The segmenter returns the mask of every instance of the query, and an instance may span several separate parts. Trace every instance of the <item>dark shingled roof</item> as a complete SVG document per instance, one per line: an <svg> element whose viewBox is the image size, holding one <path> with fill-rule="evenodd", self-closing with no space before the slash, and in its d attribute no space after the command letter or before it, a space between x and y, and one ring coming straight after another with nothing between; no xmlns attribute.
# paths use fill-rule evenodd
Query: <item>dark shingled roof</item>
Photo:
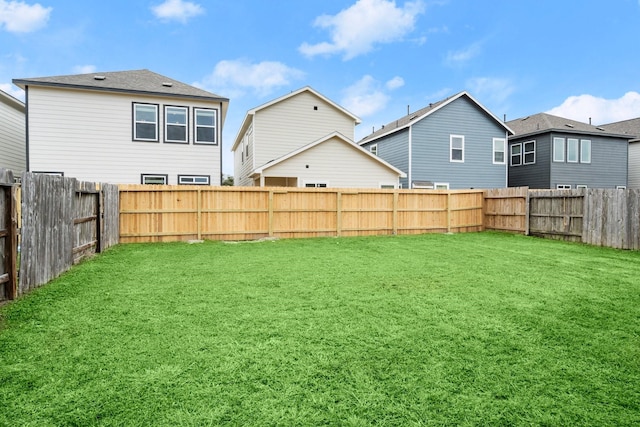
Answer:
<svg viewBox="0 0 640 427"><path fill-rule="evenodd" d="M13 83L24 89L27 86L44 86L82 89L155 95L161 96L184 97L218 101L228 101L228 99L215 94L144 69L139 70L112 72L97 72L93 73L35 78L14 79Z"/></svg>
<svg viewBox="0 0 640 427"><path fill-rule="evenodd" d="M633 137L634 139L630 142L635 142L640 141L640 116L639 118L631 119L613 123L601 125L601 127L613 132L625 134Z"/></svg>
<svg viewBox="0 0 640 427"><path fill-rule="evenodd" d="M607 136L624 137L622 134L599 126L594 126L589 124L544 113L537 114L513 120L507 122L507 124L515 133L512 138L516 138L528 135L532 135L554 131L569 133L585 134L594 135L598 134Z"/></svg>

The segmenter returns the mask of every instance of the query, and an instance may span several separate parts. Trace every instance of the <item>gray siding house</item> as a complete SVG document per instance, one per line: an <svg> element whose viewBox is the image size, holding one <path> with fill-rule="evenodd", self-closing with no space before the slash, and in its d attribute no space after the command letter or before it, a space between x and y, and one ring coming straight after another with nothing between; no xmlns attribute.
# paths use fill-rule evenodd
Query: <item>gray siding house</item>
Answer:
<svg viewBox="0 0 640 427"><path fill-rule="evenodd" d="M510 187L525 186L536 189L616 188L627 187L628 136L608 130L604 128L544 113L541 113L506 122L515 133L509 138L509 176L508 183Z"/></svg>
<svg viewBox="0 0 640 427"><path fill-rule="evenodd" d="M453 96L430 105L390 123L361 140L359 145L406 173L407 177L400 180L403 188L463 189L470 188L504 188L507 184L507 140L509 135L513 133L510 128L466 92L461 92Z"/></svg>
<svg viewBox="0 0 640 427"><path fill-rule="evenodd" d="M621 133L633 138L629 141L628 176L628 187L637 189L640 188L640 118L633 119L602 125L600 126L612 132Z"/></svg>

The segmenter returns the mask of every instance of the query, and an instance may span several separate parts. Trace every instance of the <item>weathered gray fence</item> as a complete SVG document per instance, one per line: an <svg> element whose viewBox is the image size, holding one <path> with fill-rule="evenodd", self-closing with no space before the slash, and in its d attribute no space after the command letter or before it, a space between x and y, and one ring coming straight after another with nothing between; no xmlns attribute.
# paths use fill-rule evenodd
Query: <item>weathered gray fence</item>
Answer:
<svg viewBox="0 0 640 427"><path fill-rule="evenodd" d="M13 175L9 170L0 169L0 301L14 299L17 295L17 255L18 251L17 222L17 206L18 202L17 193L17 187L14 183Z"/></svg>
<svg viewBox="0 0 640 427"><path fill-rule="evenodd" d="M640 249L640 190L636 189L620 190L610 190L588 189L585 196L583 218L582 242L594 245L636 250Z"/></svg>
<svg viewBox="0 0 640 427"><path fill-rule="evenodd" d="M20 186L13 183L13 175L8 171L0 169L0 267L0 301L14 298L53 279L83 259L118 243L119 233L119 191L117 185L80 182L75 179L43 174L23 173ZM19 274L17 270L18 256L20 257ZM16 203L21 197L21 204Z"/></svg>

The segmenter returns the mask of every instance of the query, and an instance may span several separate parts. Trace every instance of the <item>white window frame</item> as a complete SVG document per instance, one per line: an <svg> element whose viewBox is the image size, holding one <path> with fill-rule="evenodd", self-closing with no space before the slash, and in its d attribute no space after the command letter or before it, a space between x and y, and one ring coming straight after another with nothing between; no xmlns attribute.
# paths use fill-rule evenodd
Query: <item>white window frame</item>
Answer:
<svg viewBox="0 0 640 427"><path fill-rule="evenodd" d="M306 188L325 188L329 187L329 183L328 181L316 180L310 180L308 181L304 181L302 186Z"/></svg>
<svg viewBox="0 0 640 427"><path fill-rule="evenodd" d="M576 187L576 189L587 189L588 187L587 185L581 184L577 184Z"/></svg>
<svg viewBox="0 0 640 427"><path fill-rule="evenodd" d="M580 141L580 163L590 164L592 155L591 157L592 152L591 149L592 145L591 140L585 139L581 140ZM584 149L585 145L589 147L588 152L588 158L589 159L585 160L585 151Z"/></svg>
<svg viewBox="0 0 640 427"><path fill-rule="evenodd" d="M493 164L506 164L506 150L507 142L505 138L493 138ZM502 153L502 161L496 161L496 154L498 153ZM501 145L502 150L495 149L501 147L496 147L496 143L500 143Z"/></svg>
<svg viewBox="0 0 640 427"><path fill-rule="evenodd" d="M510 165L513 166L520 166L524 163L522 163L523 159L522 147L522 143L515 143L517 144L512 144L510 147ZM519 156L520 160L518 163L514 163L513 160L514 156ZM519 153L515 154L514 153L514 148L519 148Z"/></svg>
<svg viewBox="0 0 640 427"><path fill-rule="evenodd" d="M189 109L188 107L169 105L164 105L164 142L174 143L189 144ZM174 123L170 123L168 118L170 109L177 110L181 110L184 114L185 124ZM179 127L183 128L184 134L184 140L177 140L169 139L169 127Z"/></svg>
<svg viewBox="0 0 640 427"><path fill-rule="evenodd" d="M210 108L194 108L193 121L194 125L194 144L211 145L218 145L218 110ZM213 112L213 125L202 125L198 124L198 116L200 112ZM199 140L198 135L198 128L204 128L213 129L213 141L203 141Z"/></svg>
<svg viewBox="0 0 640 427"><path fill-rule="evenodd" d="M434 181L434 186L433 188L437 190L449 190L449 183L435 182Z"/></svg>
<svg viewBox="0 0 640 427"><path fill-rule="evenodd" d="M565 147L566 143L565 138L559 137L554 137L553 140L553 152L552 156L553 162L565 162ZM562 150L558 150L557 148L556 142L561 142L562 144Z"/></svg>
<svg viewBox="0 0 640 427"><path fill-rule="evenodd" d="M578 163L580 155L580 142L578 138L567 138L566 153L566 159L567 163Z"/></svg>
<svg viewBox="0 0 640 427"><path fill-rule="evenodd" d="M168 183L168 175L166 174L141 174L141 184L152 185L167 185ZM161 183L155 182L147 182L146 183L147 179L153 180L160 179L164 182Z"/></svg>
<svg viewBox="0 0 640 427"><path fill-rule="evenodd" d="M465 148L465 139L464 135L450 135L450 162L463 163L464 163L464 158L465 158L464 154ZM454 150L461 151L461 159L455 159L453 158L453 154ZM453 144L455 139L457 139L461 140L461 142L462 146L460 148L456 147L454 148Z"/></svg>
<svg viewBox="0 0 640 427"><path fill-rule="evenodd" d="M378 144L372 144L370 147L370 153L376 156L378 155Z"/></svg>
<svg viewBox="0 0 640 427"><path fill-rule="evenodd" d="M178 175L178 185L210 185L210 176L206 175ZM202 182L196 182L200 180Z"/></svg>
<svg viewBox="0 0 640 427"><path fill-rule="evenodd" d="M627 188L626 186L622 185L618 185L617 184L616 189L621 190L626 190Z"/></svg>
<svg viewBox="0 0 640 427"><path fill-rule="evenodd" d="M556 189L563 190L569 190L571 189L571 185L567 184L557 184Z"/></svg>
<svg viewBox="0 0 640 427"><path fill-rule="evenodd" d="M529 140L531 141L526 141L522 143L522 165L524 165L535 164L536 160L536 141L534 140ZM527 154L533 154L533 160L528 162L527 159ZM533 146L533 150L527 151L527 144L531 144Z"/></svg>
<svg viewBox="0 0 640 427"><path fill-rule="evenodd" d="M159 104L141 103L134 102L132 107L133 109L133 140L136 141L159 142L159 113L158 115ZM137 106L146 107L152 107L155 111L155 122L150 122L142 120L137 119ZM137 124L154 124L155 138L146 138L138 137L137 133Z"/></svg>

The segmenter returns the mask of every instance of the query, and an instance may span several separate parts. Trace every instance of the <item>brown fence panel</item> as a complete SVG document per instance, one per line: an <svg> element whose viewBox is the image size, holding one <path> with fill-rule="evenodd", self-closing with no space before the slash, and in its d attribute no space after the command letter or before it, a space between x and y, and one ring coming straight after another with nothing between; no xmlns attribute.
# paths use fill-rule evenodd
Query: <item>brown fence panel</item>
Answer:
<svg viewBox="0 0 640 427"><path fill-rule="evenodd" d="M538 236L568 241L581 242L583 231L584 204L585 190L529 190L530 214L529 234Z"/></svg>
<svg viewBox="0 0 640 427"><path fill-rule="evenodd" d="M17 298L17 268L18 246L18 235L17 186L15 185L12 172L4 169L0 169L0 302Z"/></svg>
<svg viewBox="0 0 640 427"><path fill-rule="evenodd" d="M416 190L335 189L269 187L226 187L121 185L120 190L120 241L124 243L200 239L225 240L251 240L266 237L289 238L335 236L351 236L460 231L478 231L483 229L483 190L438 191Z"/></svg>
<svg viewBox="0 0 640 427"><path fill-rule="evenodd" d="M489 230L496 230L520 233L529 234L529 192L528 187L512 187L514 188L492 189L485 191L485 228Z"/></svg>

